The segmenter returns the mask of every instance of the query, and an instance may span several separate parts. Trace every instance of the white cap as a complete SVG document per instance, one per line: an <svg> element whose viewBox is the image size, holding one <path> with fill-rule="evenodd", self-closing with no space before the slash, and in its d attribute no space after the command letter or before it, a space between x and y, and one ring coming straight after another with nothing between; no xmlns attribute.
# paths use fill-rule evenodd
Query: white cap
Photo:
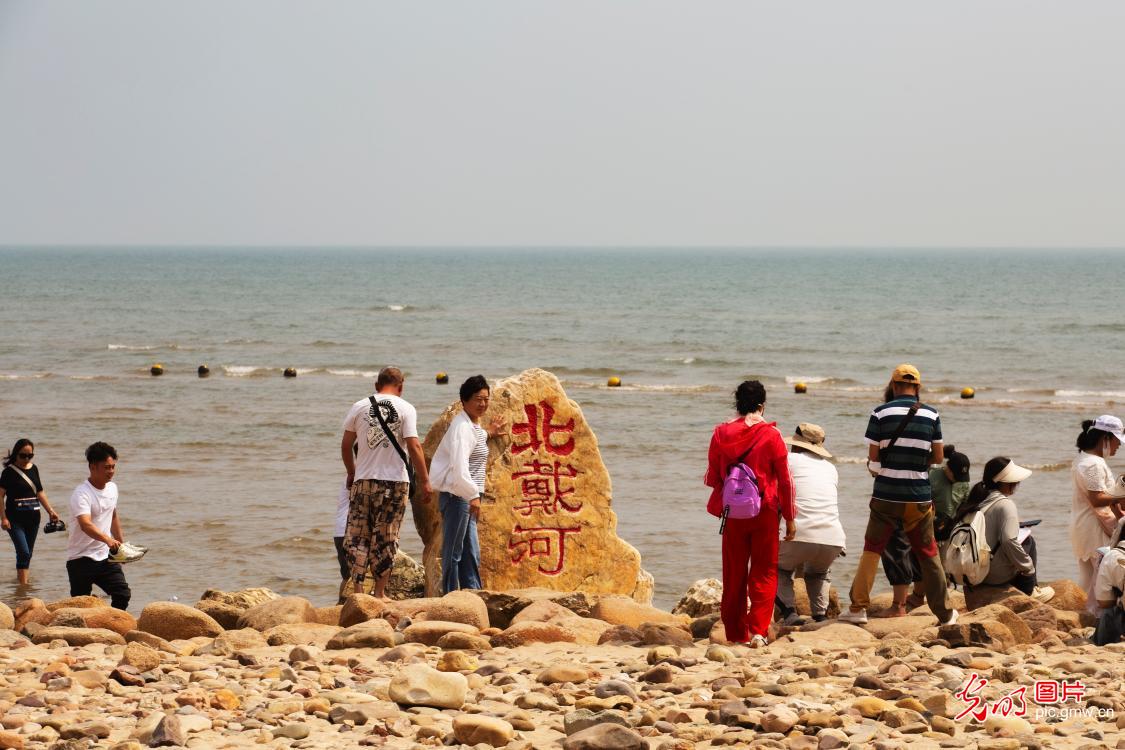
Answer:
<svg viewBox="0 0 1125 750"><path fill-rule="evenodd" d="M1121 443L1125 444L1125 429L1123 426L1122 420L1117 417L1110 415L1101 415L1094 422L1093 429L1097 429L1111 434L1118 439Z"/></svg>
<svg viewBox="0 0 1125 750"><path fill-rule="evenodd" d="M1032 471L1024 467L1017 465L1014 461L1010 461L994 478L993 482L1000 483L1017 483L1022 481L1031 475Z"/></svg>

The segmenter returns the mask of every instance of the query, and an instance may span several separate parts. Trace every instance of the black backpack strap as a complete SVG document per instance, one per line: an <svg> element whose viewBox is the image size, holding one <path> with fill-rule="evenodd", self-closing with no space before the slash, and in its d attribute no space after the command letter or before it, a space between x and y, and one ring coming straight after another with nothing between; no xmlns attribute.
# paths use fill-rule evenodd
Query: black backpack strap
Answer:
<svg viewBox="0 0 1125 750"><path fill-rule="evenodd" d="M381 409L373 394L368 398L372 405L372 409L380 425L392 446L406 466L411 483L413 483L413 468L405 452L390 429L381 412Z"/></svg>
<svg viewBox="0 0 1125 750"><path fill-rule="evenodd" d="M884 462L887 454L897 441L901 437L921 406L920 400L913 403L905 416L898 426L889 443L885 448L880 449L880 463Z"/></svg>

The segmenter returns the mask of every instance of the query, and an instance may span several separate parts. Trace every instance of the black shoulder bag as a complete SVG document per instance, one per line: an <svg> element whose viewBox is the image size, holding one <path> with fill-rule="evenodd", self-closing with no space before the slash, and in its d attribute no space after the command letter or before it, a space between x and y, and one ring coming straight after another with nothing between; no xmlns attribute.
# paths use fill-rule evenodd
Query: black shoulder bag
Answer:
<svg viewBox="0 0 1125 750"><path fill-rule="evenodd" d="M409 492L408 499L412 499L415 492L416 480L413 468L404 450L398 442L383 416L379 405L373 394L369 399L372 405L372 409L379 423L390 443L401 459L406 467L409 480Z"/></svg>

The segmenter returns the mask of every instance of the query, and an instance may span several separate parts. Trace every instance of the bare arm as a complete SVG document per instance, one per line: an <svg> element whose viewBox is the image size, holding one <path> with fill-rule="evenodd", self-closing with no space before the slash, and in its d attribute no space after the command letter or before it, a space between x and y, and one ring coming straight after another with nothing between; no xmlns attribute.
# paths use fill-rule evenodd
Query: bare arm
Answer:
<svg viewBox="0 0 1125 750"><path fill-rule="evenodd" d="M6 491L0 486L0 528L7 530L11 528L10 522L7 518L6 513L6 504L4 501Z"/></svg>
<svg viewBox="0 0 1125 750"><path fill-rule="evenodd" d="M117 547L120 543L120 525L115 510L111 526L111 530L117 537L109 536L102 533L93 523L90 515L86 514L78 515L76 520L82 532L91 538L106 544L110 547L111 551Z"/></svg>
<svg viewBox="0 0 1125 750"><path fill-rule="evenodd" d="M1102 491L1086 490L1087 498L1090 503L1093 507L1102 507L1113 506L1119 503L1122 499L1110 495Z"/></svg>
<svg viewBox="0 0 1125 750"><path fill-rule="evenodd" d="M423 501L428 502L433 491L430 480L423 450L420 441L415 437L405 439L411 460L411 464L420 483L421 483L424 495Z"/></svg>
<svg viewBox="0 0 1125 750"><path fill-rule="evenodd" d="M944 460L944 448L943 443L932 443L932 448L930 456L930 465L940 465Z"/></svg>
<svg viewBox="0 0 1125 750"><path fill-rule="evenodd" d="M50 504L46 492L41 490L37 496L40 503L44 509L45 509L52 520L57 520L59 517Z"/></svg>
<svg viewBox="0 0 1125 750"><path fill-rule="evenodd" d="M877 476L878 472L872 469L871 464L876 464L877 466L880 462L880 448L877 444L869 444L868 457L868 471L873 476Z"/></svg>
<svg viewBox="0 0 1125 750"><path fill-rule="evenodd" d="M356 433L351 431L346 430L343 434L341 445L341 457L346 470L346 484L349 489L352 485L354 480L355 466L353 450L353 446L356 440Z"/></svg>
<svg viewBox="0 0 1125 750"><path fill-rule="evenodd" d="M111 532L115 540L123 540L124 536L121 527L118 513L115 508L111 523Z"/></svg>

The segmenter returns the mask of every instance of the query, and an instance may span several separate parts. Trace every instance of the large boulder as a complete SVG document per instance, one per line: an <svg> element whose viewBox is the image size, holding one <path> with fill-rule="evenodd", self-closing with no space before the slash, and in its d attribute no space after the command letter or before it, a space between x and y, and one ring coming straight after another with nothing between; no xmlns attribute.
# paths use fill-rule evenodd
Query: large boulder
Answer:
<svg viewBox="0 0 1125 750"><path fill-rule="evenodd" d="M215 589L207 589L201 597L201 601L216 601L242 610L246 610L272 600L280 598L280 595L267 588L261 587L254 587L232 592L225 592Z"/></svg>
<svg viewBox="0 0 1125 750"><path fill-rule="evenodd" d="M518 613L535 602L550 601L570 610L578 616L589 617L597 596L582 592L567 592L538 587L505 591L475 590L471 592L483 600L487 609L490 626L502 629L507 628Z"/></svg>
<svg viewBox="0 0 1125 750"><path fill-rule="evenodd" d="M53 614L47 607L43 600L36 598L29 598L19 603L14 611L14 619L13 630L22 631L28 623L34 623L45 626L49 624L53 618Z"/></svg>
<svg viewBox="0 0 1125 750"><path fill-rule="evenodd" d="M509 425L508 434L490 440L485 499L478 523L481 554L480 570L484 588L499 591L537 586L559 590L620 594L651 602L651 577L641 570L639 552L617 536L609 476L598 448L598 443L578 404L568 398L556 376L538 368L495 383L485 423L499 417ZM412 499L414 522L425 545L423 557L427 595L434 596L440 588L441 517L436 502L423 502L420 488ZM461 406L459 399L443 412L425 437L424 450L429 461Z"/></svg>
<svg viewBox="0 0 1125 750"><path fill-rule="evenodd" d="M1023 644L1032 642L1032 634L1028 624L1007 606L997 603L973 610L961 616L959 621L967 624L979 622L983 623L994 621L1003 624L1011 634L1015 644Z"/></svg>
<svg viewBox="0 0 1125 750"><path fill-rule="evenodd" d="M346 597L339 615L338 624L346 628L370 620L382 618L389 605L385 601L368 594L354 593Z"/></svg>
<svg viewBox="0 0 1125 750"><path fill-rule="evenodd" d="M270 646L289 645L313 645L324 648L330 639L343 628L317 623L296 623L276 626L262 633Z"/></svg>
<svg viewBox="0 0 1125 750"><path fill-rule="evenodd" d="M685 615L693 619L720 611L723 588L722 582L715 578L699 579L689 587L672 611L672 614Z"/></svg>
<svg viewBox="0 0 1125 750"><path fill-rule="evenodd" d="M395 646L395 632L385 620L369 620L339 631L326 644L326 649L373 648L389 648Z"/></svg>
<svg viewBox="0 0 1125 750"><path fill-rule="evenodd" d="M481 629L489 628L489 623L487 607L481 598L467 591L453 591L435 600L424 611L424 619L448 622L459 622Z"/></svg>
<svg viewBox="0 0 1125 750"><path fill-rule="evenodd" d="M51 625L67 625L72 624L77 627L100 628L111 630L123 636L130 631L137 629L137 620L126 611L104 606L91 608L59 608L53 614Z"/></svg>
<svg viewBox="0 0 1125 750"><path fill-rule="evenodd" d="M494 647L515 647L537 643L569 642L574 643L578 642L578 633L558 622L538 622L530 621L512 625L507 629L491 638L491 642Z"/></svg>
<svg viewBox="0 0 1125 750"><path fill-rule="evenodd" d="M269 645L264 635L259 631L249 628L223 631L212 642L195 651L195 655L206 655L229 656L252 649L265 647Z"/></svg>
<svg viewBox="0 0 1125 750"><path fill-rule="evenodd" d="M1055 593L1051 600L1046 603L1056 610L1070 611L1081 613L1086 611L1087 603L1087 592L1073 581L1066 579L1062 579L1043 584L1054 589Z"/></svg>
<svg viewBox="0 0 1125 750"><path fill-rule="evenodd" d="M421 643L427 645L435 645L445 635L456 632L472 635L479 635L479 629L466 623L429 620L414 623L402 630L406 643Z"/></svg>
<svg viewBox="0 0 1125 750"><path fill-rule="evenodd" d="M468 681L466 677L457 672L441 672L424 664L411 664L400 669L391 680L388 691L390 699L401 706L425 706L442 709L460 709L464 703L468 689Z"/></svg>
<svg viewBox="0 0 1125 750"><path fill-rule="evenodd" d="M1012 597L1026 596L1016 588L1009 586L978 585L969 588L965 593L966 609L973 610L996 603L1002 603Z"/></svg>
<svg viewBox="0 0 1125 750"><path fill-rule="evenodd" d="M8 605L0 602L0 630L12 630L15 626L15 615Z"/></svg>
<svg viewBox="0 0 1125 750"><path fill-rule="evenodd" d="M195 604L196 608L210 616L225 629L238 629L238 621L245 609L214 599L205 599Z"/></svg>
<svg viewBox="0 0 1125 750"><path fill-rule="evenodd" d="M400 550L395 555L391 573L385 588L385 592L388 597L395 600L417 598L425 596L425 570L422 565Z"/></svg>
<svg viewBox="0 0 1125 750"><path fill-rule="evenodd" d="M47 609L52 612L65 608L84 608L105 607L109 606L107 602L101 598L95 595L82 595L80 596L70 597L52 602L46 605Z"/></svg>
<svg viewBox="0 0 1125 750"><path fill-rule="evenodd" d="M113 631L103 629L50 626L40 629L32 639L33 643L40 644L47 644L56 639L65 641L69 646L84 646L93 644L124 645L125 641L121 635Z"/></svg>
<svg viewBox="0 0 1125 750"><path fill-rule="evenodd" d="M674 615L646 604L637 603L628 598L619 596L603 596L598 600L593 609L591 616L614 625L627 625L633 627L638 627L645 622L664 623L678 625L686 628L691 620L685 615Z"/></svg>
<svg viewBox="0 0 1125 750"><path fill-rule="evenodd" d="M136 629L156 635L167 640L186 639L202 636L214 638L223 631L222 626L207 614L193 607L173 602L153 602L145 606L138 621Z"/></svg>
<svg viewBox="0 0 1125 750"><path fill-rule="evenodd" d="M246 610L238 620L238 628L252 628L262 632L279 625L311 622L315 623L317 619L316 609L308 600L301 597L291 596L269 600Z"/></svg>

